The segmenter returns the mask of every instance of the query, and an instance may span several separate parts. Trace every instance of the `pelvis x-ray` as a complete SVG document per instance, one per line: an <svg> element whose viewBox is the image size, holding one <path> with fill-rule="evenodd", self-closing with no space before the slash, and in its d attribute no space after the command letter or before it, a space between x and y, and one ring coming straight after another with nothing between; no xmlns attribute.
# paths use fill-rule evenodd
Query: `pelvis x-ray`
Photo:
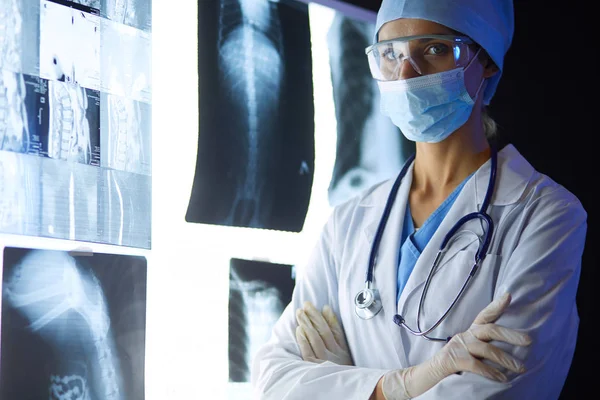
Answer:
<svg viewBox="0 0 600 400"><path fill-rule="evenodd" d="M258 348L269 340L273 326L291 300L294 284L294 267L290 265L269 263L262 261L246 260L233 258L230 262L229 321L229 382L250 382L250 370L252 359Z"/></svg>
<svg viewBox="0 0 600 400"><path fill-rule="evenodd" d="M142 257L88 253L72 254L68 252L32 249L6 248L4 252L4 264L2 288L2 317L0 351L0 399L99 400L144 400L146 289L146 260Z"/></svg>
<svg viewBox="0 0 600 400"><path fill-rule="evenodd" d="M311 47L307 5L296 2L257 0L221 0L199 3L199 87L200 127L196 169L186 220L190 222L299 232L303 226L312 189L314 157L314 116Z"/></svg>
<svg viewBox="0 0 600 400"><path fill-rule="evenodd" d="M394 176L399 172L405 159L414 151L414 144L405 139L400 131L387 116L380 113L379 90L369 70L365 49L373 41L374 24L352 19L342 14L337 13L330 28L327 39L330 56L331 72L337 123L337 150L333 173L329 189L329 201L332 206L338 205L377 183Z"/></svg>

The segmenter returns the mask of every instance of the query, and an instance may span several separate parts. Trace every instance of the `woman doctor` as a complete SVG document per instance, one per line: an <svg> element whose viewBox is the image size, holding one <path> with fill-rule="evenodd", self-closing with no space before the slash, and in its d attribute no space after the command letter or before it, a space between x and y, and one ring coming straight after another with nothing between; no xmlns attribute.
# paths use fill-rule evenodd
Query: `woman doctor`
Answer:
<svg viewBox="0 0 600 400"><path fill-rule="evenodd" d="M483 109L492 99L502 72L504 57L512 41L514 25L512 0L383 0L377 19L375 44L366 50L370 66L381 92L382 110L416 146L416 157L408 161L399 177L376 185L361 195L335 208L307 265L299 271L292 300L274 328L272 337L254 358L251 378L258 398L265 399L477 399L558 399L573 357L579 321L575 300L585 239L587 214L576 197L556 182L535 170L512 144L497 150L485 136L494 125Z"/></svg>

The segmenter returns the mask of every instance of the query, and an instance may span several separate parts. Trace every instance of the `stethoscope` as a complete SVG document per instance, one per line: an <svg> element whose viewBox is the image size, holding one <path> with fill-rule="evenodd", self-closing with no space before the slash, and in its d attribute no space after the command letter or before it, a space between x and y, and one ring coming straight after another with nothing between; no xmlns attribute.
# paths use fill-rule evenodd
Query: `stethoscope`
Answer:
<svg viewBox="0 0 600 400"><path fill-rule="evenodd" d="M486 213L494 189L497 169L497 151L493 145L491 151L491 167L488 188L482 205L479 211L465 215L452 227L443 239L421 293L416 320L417 330L410 328L406 323L404 317L398 314L394 315L393 319L396 324L405 328L412 334L433 341L449 341L451 337L443 338L428 337L428 334L438 327L447 316L463 294L485 257L490 243L493 231L493 219ZM479 247L475 257L475 261L463 285L451 304L439 319L429 329L421 330L420 321L421 310L434 273L437 268L449 242L455 236L457 232L465 223L474 219L478 219L485 223L487 229L484 229L483 239L479 237ZM365 288L359 291L355 297L355 313L362 319L368 320L377 315L382 310L382 304L378 289L373 289L373 272L382 235L402 180L415 157L414 153L405 163L392 188L376 233L370 255L366 277Z"/></svg>

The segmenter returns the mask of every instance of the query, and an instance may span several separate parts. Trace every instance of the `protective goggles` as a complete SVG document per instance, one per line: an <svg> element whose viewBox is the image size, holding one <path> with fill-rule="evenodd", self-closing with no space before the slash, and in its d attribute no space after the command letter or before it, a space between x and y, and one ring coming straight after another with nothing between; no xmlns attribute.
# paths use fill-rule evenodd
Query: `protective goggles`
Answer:
<svg viewBox="0 0 600 400"><path fill-rule="evenodd" d="M466 66L474 53L474 49L470 47L474 42L466 36L444 35L417 35L381 41L368 47L365 51L367 55L370 69L374 79L381 81L392 81L402 79L402 70L404 62L408 61L414 70L421 75L428 75Z"/></svg>

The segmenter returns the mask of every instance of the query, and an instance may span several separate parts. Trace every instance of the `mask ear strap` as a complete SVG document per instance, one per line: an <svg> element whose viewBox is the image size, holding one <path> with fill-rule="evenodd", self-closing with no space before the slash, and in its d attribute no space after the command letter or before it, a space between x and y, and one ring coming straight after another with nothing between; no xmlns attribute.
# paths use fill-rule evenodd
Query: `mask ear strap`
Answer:
<svg viewBox="0 0 600 400"><path fill-rule="evenodd" d="M478 49L472 58L469 62L464 68L463 71L465 71L470 67L473 62L478 56L481 50L481 47L478 47ZM483 77L477 90L472 99L475 102L482 88L484 83L487 79Z"/></svg>

